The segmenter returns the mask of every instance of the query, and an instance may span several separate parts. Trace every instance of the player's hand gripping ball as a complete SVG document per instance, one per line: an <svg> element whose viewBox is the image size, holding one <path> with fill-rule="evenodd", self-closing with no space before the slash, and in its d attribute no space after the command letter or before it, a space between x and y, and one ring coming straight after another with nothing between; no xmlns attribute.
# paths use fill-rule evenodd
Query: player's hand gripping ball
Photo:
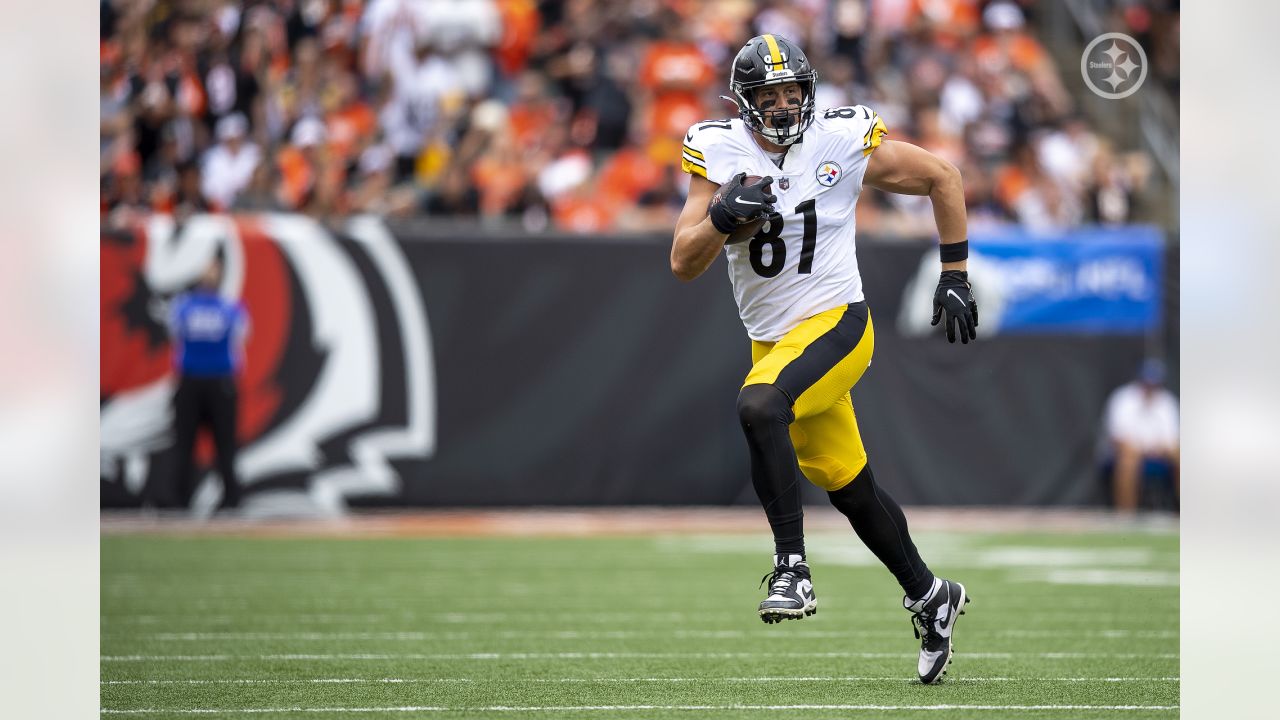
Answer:
<svg viewBox="0 0 1280 720"><path fill-rule="evenodd" d="M778 199L769 191L773 177L749 176L741 172L719 188L713 196L708 207L708 214L717 230L728 234L724 244L733 244L749 240L757 234L774 209L773 203Z"/></svg>

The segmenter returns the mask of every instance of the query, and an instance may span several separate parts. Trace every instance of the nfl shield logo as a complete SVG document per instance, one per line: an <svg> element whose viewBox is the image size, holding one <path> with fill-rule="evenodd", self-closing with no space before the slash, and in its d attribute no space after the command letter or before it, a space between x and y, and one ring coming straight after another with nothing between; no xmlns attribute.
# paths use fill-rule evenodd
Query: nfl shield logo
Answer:
<svg viewBox="0 0 1280 720"><path fill-rule="evenodd" d="M789 178L783 177L778 180L778 185L781 190L785 191L789 189L790 183Z"/></svg>

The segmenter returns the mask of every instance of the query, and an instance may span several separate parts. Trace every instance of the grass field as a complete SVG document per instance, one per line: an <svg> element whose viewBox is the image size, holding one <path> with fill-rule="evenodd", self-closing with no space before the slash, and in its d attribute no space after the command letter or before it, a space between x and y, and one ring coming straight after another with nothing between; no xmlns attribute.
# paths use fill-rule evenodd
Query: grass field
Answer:
<svg viewBox="0 0 1280 720"><path fill-rule="evenodd" d="M1176 718L1179 694L1178 537L1170 532L920 533L917 543L935 572L965 583L974 600L956 628L956 659L944 684L924 687L914 679L917 646L895 582L850 533L825 530L808 539L820 612L812 618L769 627L755 617L759 577L768 570L769 539L759 534L663 534L616 537L299 538L110 534L102 538L101 706L105 717L450 717L759 718Z"/></svg>

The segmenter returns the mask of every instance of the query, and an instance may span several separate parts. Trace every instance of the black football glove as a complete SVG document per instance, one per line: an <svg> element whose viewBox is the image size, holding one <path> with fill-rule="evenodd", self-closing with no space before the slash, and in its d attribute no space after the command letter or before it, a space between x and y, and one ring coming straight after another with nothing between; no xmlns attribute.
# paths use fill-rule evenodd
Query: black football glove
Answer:
<svg viewBox="0 0 1280 720"><path fill-rule="evenodd" d="M774 178L766 176L750 185L743 184L746 173L740 173L731 180L727 188L717 193L708 211L713 224L719 232L730 233L739 225L774 212L773 204L778 199L768 190Z"/></svg>
<svg viewBox="0 0 1280 720"><path fill-rule="evenodd" d="M976 328L978 324L978 309L966 271L952 270L943 270L934 296L932 325L936 327L945 314L945 326L948 340L952 343L956 342L957 329L962 343L967 344L971 338L976 340Z"/></svg>

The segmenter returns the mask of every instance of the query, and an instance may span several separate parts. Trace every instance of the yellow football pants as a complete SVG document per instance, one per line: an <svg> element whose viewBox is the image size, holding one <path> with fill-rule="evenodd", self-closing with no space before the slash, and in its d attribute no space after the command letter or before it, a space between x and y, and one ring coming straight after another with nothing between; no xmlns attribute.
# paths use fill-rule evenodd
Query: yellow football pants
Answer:
<svg viewBox="0 0 1280 720"><path fill-rule="evenodd" d="M866 452L859 433L849 391L856 384L870 364L874 346L873 326L865 301L825 311L802 322L775 343L752 341L753 366L742 385L774 384L792 400L795 419L788 429L801 469L809 481L827 491L837 491L854 479L867 463Z"/></svg>

